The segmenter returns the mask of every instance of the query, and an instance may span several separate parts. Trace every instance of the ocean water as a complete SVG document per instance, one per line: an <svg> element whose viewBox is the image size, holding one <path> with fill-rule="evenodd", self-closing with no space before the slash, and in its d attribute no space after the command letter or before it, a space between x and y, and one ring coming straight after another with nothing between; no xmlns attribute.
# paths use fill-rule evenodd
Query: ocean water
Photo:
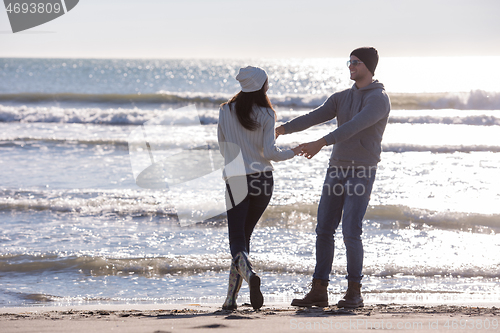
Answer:
<svg viewBox="0 0 500 333"><path fill-rule="evenodd" d="M217 106L239 90L234 77L240 67L251 64L266 68L270 77L270 99L275 104L279 122L287 121L321 104L332 93L352 86L344 59L171 60L81 59L0 59L0 306L118 303L177 303L224 302L230 258L225 214L183 226L179 221L171 190L142 188L136 184L129 154L129 137L133 130L159 116L174 124L173 131L155 139L168 150L188 151L206 141L206 149L216 150ZM383 139L383 152L368 212L365 218L363 238L365 253L363 291L368 302L455 302L498 301L500 297L500 201L500 83L492 73L500 73L499 58L382 58L375 77L385 84L394 107ZM316 211L331 149L324 149L312 159L298 158L275 164L275 189L271 204L256 228L251 245L251 258L262 277L265 301L289 301L306 291L314 269ZM336 236L336 251L329 288L332 304L346 288L345 250L340 231ZM336 128L335 120L303 132L279 137L278 145L285 148L317 139ZM201 124L184 123L183 106L196 106ZM248 288L243 286L240 303L248 300ZM487 72L480 70L478 64L486 62L493 68Z"/></svg>

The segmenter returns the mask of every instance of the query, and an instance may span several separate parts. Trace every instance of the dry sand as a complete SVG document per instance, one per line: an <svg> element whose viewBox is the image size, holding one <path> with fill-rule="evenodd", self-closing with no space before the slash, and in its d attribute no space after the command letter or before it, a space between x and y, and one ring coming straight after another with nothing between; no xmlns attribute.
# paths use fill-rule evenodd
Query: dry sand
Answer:
<svg viewBox="0 0 500 333"><path fill-rule="evenodd" d="M184 305L98 305L74 307L41 307L19 308L0 308L0 333L19 332L68 332L73 333L126 332L143 333L192 332L319 332L372 332L376 330L396 330L408 332L500 332L500 309L494 306L483 307L442 305L436 306L384 304L367 305L363 308L354 310L340 309L335 306L323 308L294 308L284 304L265 305L260 311L255 311L248 306L242 305L235 311L222 311L219 304L188 304Z"/></svg>

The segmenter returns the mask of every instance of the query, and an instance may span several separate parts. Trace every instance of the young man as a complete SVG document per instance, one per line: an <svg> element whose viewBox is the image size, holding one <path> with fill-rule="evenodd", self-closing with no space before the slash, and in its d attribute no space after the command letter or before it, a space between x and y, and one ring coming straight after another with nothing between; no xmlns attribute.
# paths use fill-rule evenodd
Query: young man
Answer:
<svg viewBox="0 0 500 333"><path fill-rule="evenodd" d="M382 137L387 123L390 110L390 101L382 84L373 78L378 61L378 51L371 47L363 47L352 51L348 65L350 72L350 77L355 83L352 88L335 93L326 100L323 105L305 115L296 118L276 128L276 135L288 134L304 130L312 126L337 118L337 128L319 140L306 144L302 149L302 154L309 159L318 153L324 146L334 145L327 172L318 209L316 233L316 263L311 291L303 298L292 300L292 306L328 306L327 288L334 254L334 234L342 219L342 231L347 254L347 272L348 288L343 299L338 302L338 307L360 307L364 305L361 290L363 255L363 247L361 239L362 229L362 221L368 205L378 163L380 159Z"/></svg>

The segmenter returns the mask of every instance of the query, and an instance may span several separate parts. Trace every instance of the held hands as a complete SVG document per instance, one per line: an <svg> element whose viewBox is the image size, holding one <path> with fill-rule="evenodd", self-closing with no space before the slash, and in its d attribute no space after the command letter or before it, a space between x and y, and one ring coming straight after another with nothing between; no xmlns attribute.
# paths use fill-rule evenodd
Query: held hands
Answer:
<svg viewBox="0 0 500 333"><path fill-rule="evenodd" d="M310 159L316 155L323 147L327 145L326 139L322 138L319 140L307 143L302 144L292 149L295 155L303 156ZM280 135L285 135L285 130L282 124L275 129L275 136L276 140Z"/></svg>
<svg viewBox="0 0 500 333"><path fill-rule="evenodd" d="M285 130L283 126L284 125L282 125L278 126L275 130L275 137L276 139L280 136L278 135L283 135L285 134Z"/></svg>
<svg viewBox="0 0 500 333"><path fill-rule="evenodd" d="M309 159L310 159L316 155L323 147L327 145L326 139L322 138L319 140L299 145L297 148L301 147L301 153L298 154L302 156L303 156Z"/></svg>
<svg viewBox="0 0 500 333"><path fill-rule="evenodd" d="M292 148L293 153L294 151L295 156L298 155L302 155L302 148L307 144L302 144L294 148Z"/></svg>

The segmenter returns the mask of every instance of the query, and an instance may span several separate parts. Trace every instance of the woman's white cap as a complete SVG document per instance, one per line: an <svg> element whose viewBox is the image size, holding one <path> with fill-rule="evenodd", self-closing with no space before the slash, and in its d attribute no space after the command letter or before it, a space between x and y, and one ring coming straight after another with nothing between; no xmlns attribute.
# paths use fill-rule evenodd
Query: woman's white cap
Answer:
<svg viewBox="0 0 500 333"><path fill-rule="evenodd" d="M240 83L242 92L252 92L260 90L263 86L267 78L267 73L263 69L256 67L248 66L244 68L240 68L239 72L236 78Z"/></svg>

